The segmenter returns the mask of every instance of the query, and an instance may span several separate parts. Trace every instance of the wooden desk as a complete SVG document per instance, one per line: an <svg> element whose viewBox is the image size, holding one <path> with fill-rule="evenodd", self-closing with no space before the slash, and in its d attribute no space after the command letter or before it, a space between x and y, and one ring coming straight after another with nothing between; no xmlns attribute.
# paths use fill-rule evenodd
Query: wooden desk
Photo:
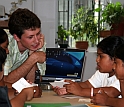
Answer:
<svg viewBox="0 0 124 107"><path fill-rule="evenodd" d="M25 102L28 103L70 103L72 105L78 105L81 104L79 105L83 104L87 104L91 102L78 102L79 98L67 99L69 98L63 98L60 96L56 95L56 93L52 91L43 91L42 93L42 97L40 98L34 98L30 101ZM108 107L106 106L100 106L103 107ZM89 99L88 97L87 99Z"/></svg>
<svg viewBox="0 0 124 107"><path fill-rule="evenodd" d="M0 27L4 29L8 29L8 21L0 21Z"/></svg>

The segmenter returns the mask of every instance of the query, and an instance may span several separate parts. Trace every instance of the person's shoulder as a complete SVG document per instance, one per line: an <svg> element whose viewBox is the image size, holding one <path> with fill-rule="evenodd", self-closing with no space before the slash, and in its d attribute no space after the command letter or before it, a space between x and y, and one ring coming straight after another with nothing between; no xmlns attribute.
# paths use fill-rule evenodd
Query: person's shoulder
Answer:
<svg viewBox="0 0 124 107"><path fill-rule="evenodd" d="M12 54L13 52L13 54L18 52L18 47L17 42L13 37L11 34L9 37L8 35L9 41L9 46L8 44L9 54Z"/></svg>

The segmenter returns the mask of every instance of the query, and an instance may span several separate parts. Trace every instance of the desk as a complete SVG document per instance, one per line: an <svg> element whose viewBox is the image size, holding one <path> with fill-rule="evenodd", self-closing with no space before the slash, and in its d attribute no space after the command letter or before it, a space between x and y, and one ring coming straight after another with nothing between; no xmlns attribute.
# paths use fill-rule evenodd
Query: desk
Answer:
<svg viewBox="0 0 124 107"><path fill-rule="evenodd" d="M56 95L56 93L52 91L43 91L42 94L41 98L34 98L30 101L25 102L28 103L70 103L72 105L76 105L87 104L91 102L78 102L79 98L67 99L69 98L63 98L60 96ZM101 106L104 107L108 107L106 106ZM87 99L89 99L88 97Z"/></svg>

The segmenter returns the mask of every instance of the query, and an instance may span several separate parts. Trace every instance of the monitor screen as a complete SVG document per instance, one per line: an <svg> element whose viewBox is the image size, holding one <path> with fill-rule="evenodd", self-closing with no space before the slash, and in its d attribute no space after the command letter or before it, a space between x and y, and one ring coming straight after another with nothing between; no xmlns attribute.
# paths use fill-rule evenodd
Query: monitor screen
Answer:
<svg viewBox="0 0 124 107"><path fill-rule="evenodd" d="M85 54L85 50L73 49L56 48L47 48L46 51L46 68L45 75L42 77L47 77L51 78L52 77L58 79L70 78L77 79L81 79L81 76L84 63Z"/></svg>

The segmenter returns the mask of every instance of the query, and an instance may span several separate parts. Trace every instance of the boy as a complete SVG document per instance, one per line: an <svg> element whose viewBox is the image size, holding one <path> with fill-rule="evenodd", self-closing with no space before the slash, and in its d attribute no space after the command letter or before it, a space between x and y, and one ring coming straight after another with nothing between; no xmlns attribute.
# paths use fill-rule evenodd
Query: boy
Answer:
<svg viewBox="0 0 124 107"><path fill-rule="evenodd" d="M9 48L9 53L6 60L4 67L4 79L8 86L9 87L11 87L11 84L17 81L21 78L23 77L27 80L34 82L35 78L35 71L39 69L41 71L41 75L44 74L45 68L45 63L44 63L46 59L45 49L44 38L43 34L41 32L41 24L40 20L34 13L27 9L22 9L20 8L13 12L13 13L10 18L8 23L9 31L11 35L9 35L9 43L8 50Z"/></svg>

